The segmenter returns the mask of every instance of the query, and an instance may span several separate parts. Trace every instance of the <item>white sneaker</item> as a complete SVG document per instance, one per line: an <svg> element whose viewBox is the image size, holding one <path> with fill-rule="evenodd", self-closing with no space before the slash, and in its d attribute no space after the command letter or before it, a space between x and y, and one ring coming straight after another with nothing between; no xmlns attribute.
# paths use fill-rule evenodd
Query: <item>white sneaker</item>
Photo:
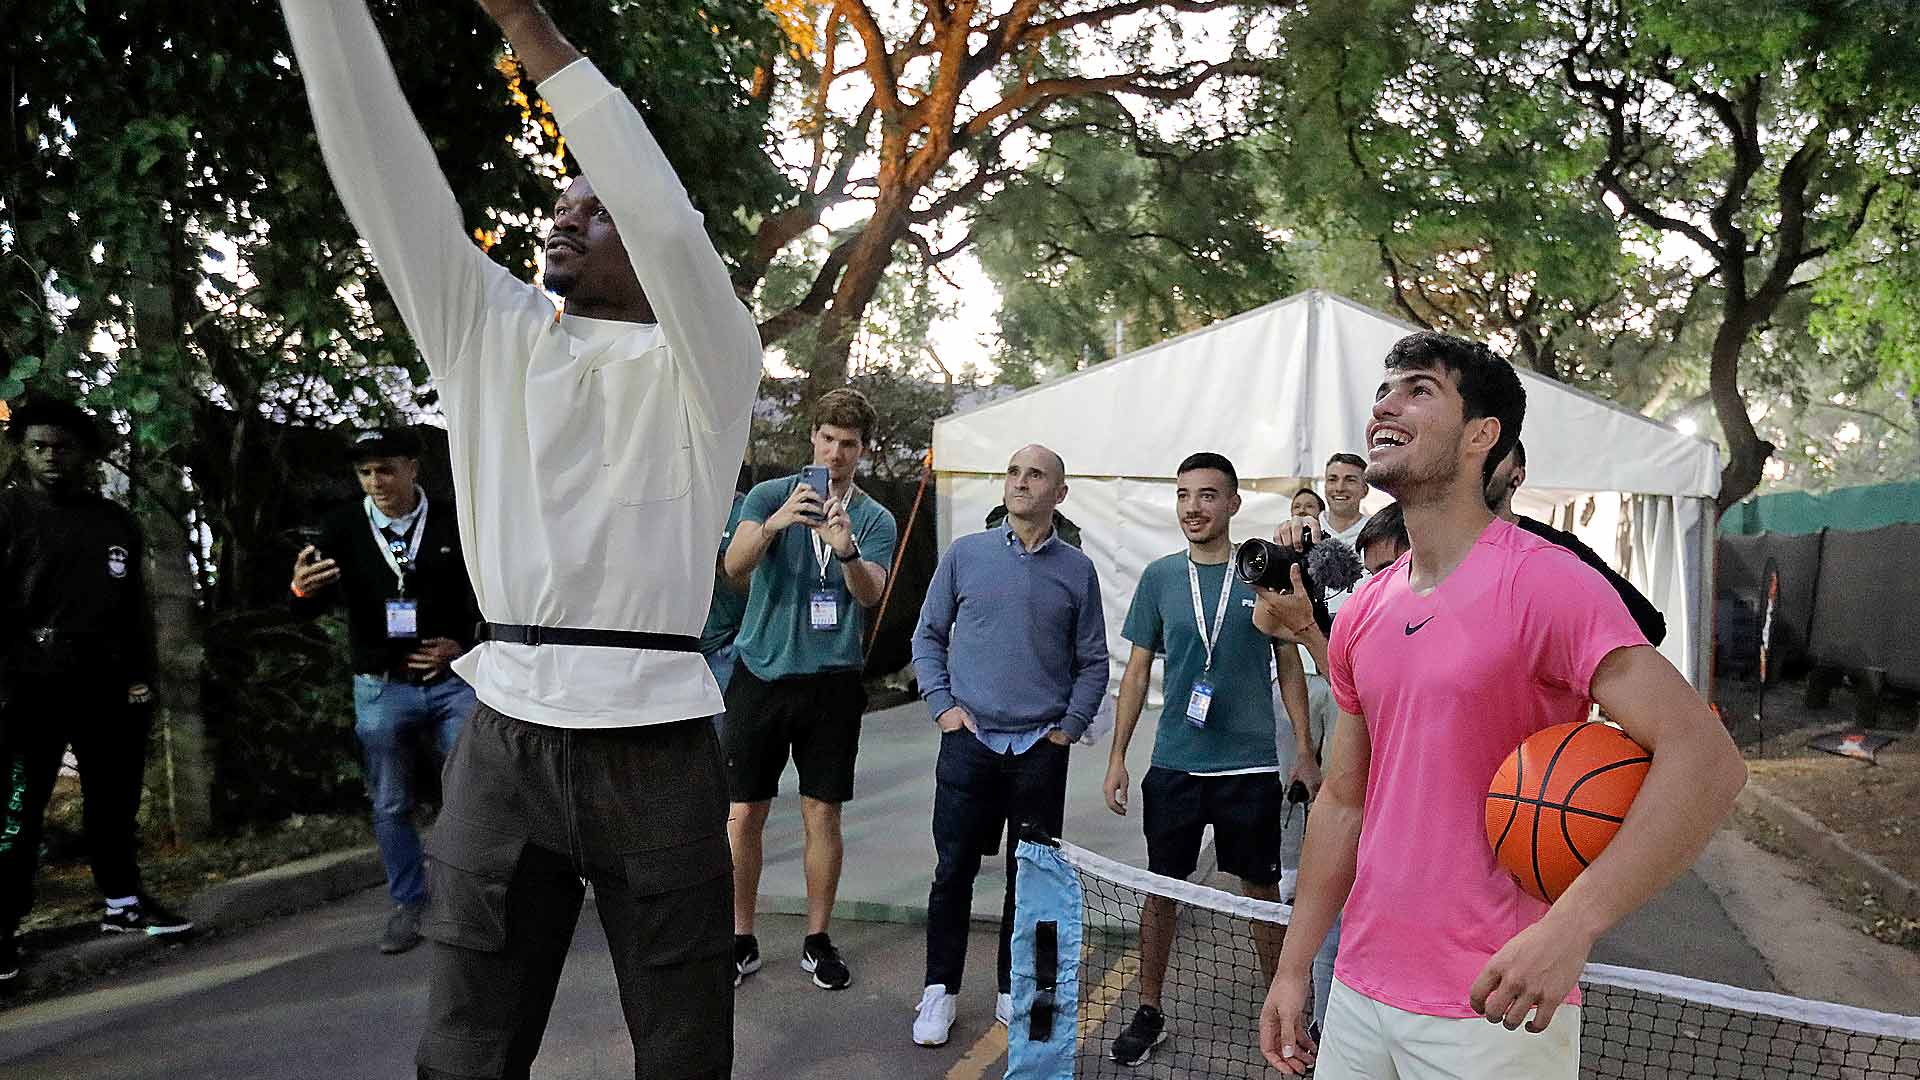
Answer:
<svg viewBox="0 0 1920 1080"><path fill-rule="evenodd" d="M918 1045L932 1047L942 1046L947 1043L957 1008L957 994L949 993L944 984L934 984L926 987L919 1002L915 1007L918 1014L913 1026L913 1040Z"/></svg>
<svg viewBox="0 0 1920 1080"><path fill-rule="evenodd" d="M996 995L995 1016L996 1021L1002 1025L1010 1027L1013 1014L1012 997L1010 993L1000 993Z"/></svg>

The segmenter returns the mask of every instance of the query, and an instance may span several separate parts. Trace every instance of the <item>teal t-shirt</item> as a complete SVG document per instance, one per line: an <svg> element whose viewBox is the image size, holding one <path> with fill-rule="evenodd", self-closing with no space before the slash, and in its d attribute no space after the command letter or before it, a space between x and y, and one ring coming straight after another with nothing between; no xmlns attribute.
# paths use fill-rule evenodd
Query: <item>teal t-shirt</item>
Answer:
<svg viewBox="0 0 1920 1080"><path fill-rule="evenodd" d="M1185 718L1191 692L1206 666L1206 650L1194 614L1185 552L1156 559L1141 575L1122 632L1130 643L1165 654L1163 677L1165 700L1152 753L1152 765L1195 774L1277 766L1275 746L1276 720L1269 677L1272 640L1257 630L1252 623L1255 597L1250 587L1235 577L1228 599L1229 607L1207 676L1214 692L1205 728L1197 728ZM1209 632L1215 620L1227 564L1197 566L1201 601Z"/></svg>
<svg viewBox="0 0 1920 1080"><path fill-rule="evenodd" d="M713 593L706 622L701 635L700 649L703 654L712 654L730 644L738 633L749 598L728 586L723 574L716 570ZM716 563L723 558L739 522L745 497L736 492L733 498L731 511L721 538Z"/></svg>
<svg viewBox="0 0 1920 1080"><path fill-rule="evenodd" d="M863 669L867 615L847 590L840 562L828 550L823 572L810 527L796 523L775 536L752 576L751 589L735 646L738 657L757 678L768 680L830 671ZM897 540L895 520L885 507L856 488L847 511L862 559L890 569ZM785 503L799 482L798 474L759 483L746 495L737 521L763 523ZM834 630L813 629L810 608L815 591L831 592L837 605L838 625Z"/></svg>

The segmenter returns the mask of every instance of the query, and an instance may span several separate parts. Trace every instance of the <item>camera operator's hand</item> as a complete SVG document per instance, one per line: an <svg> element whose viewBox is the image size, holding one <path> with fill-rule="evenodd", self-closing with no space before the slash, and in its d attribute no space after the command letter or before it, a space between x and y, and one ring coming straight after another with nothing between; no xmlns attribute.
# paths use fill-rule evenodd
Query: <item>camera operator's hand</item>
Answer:
<svg viewBox="0 0 1920 1080"><path fill-rule="evenodd" d="M306 545L296 556L290 590L297 596L305 596L336 581L341 575L337 562L331 559L320 559L317 549L311 545Z"/></svg>
<svg viewBox="0 0 1920 1080"><path fill-rule="evenodd" d="M1257 597L1253 618L1256 629L1269 637L1294 644L1305 645L1320 632L1306 588L1301 567L1297 562L1290 566L1291 589L1285 592L1256 586L1254 590Z"/></svg>
<svg viewBox="0 0 1920 1080"><path fill-rule="evenodd" d="M1274 533L1273 542L1284 547L1291 547L1297 550L1305 550L1307 546L1324 538L1324 531L1316 519L1302 516L1293 518L1281 524Z"/></svg>
<svg viewBox="0 0 1920 1080"><path fill-rule="evenodd" d="M825 518L823 495L814 491L810 486L803 483L797 485L784 504L767 519L764 528L771 532L777 532L795 524L802 524L812 528Z"/></svg>
<svg viewBox="0 0 1920 1080"><path fill-rule="evenodd" d="M1319 763L1310 752L1302 752L1296 756L1296 760L1288 778L1288 787L1297 781L1307 788L1310 800L1317 796L1324 782L1324 776Z"/></svg>

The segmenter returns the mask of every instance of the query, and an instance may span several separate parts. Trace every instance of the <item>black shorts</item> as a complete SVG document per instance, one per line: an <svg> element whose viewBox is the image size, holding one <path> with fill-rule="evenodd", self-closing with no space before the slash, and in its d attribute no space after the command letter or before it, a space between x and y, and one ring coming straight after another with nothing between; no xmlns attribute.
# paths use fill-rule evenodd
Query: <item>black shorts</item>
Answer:
<svg viewBox="0 0 1920 1080"><path fill-rule="evenodd" d="M1196 869L1205 826L1213 825L1219 869L1254 885L1276 885L1282 876L1278 857L1285 794L1276 772L1207 777L1153 766L1142 781L1143 821L1150 872L1184 880Z"/></svg>
<svg viewBox="0 0 1920 1080"><path fill-rule="evenodd" d="M762 802L774 798L790 752L799 773L799 794L824 802L841 803L851 799L859 734L867 697L860 671L831 672L765 681L741 664L735 670L726 692L725 764L729 799L736 803Z"/></svg>

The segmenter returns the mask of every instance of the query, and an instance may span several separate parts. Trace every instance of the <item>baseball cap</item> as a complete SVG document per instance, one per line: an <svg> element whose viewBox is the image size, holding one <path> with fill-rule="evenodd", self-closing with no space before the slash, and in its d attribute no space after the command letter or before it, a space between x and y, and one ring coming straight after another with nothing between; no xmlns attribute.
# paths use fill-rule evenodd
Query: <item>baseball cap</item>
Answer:
<svg viewBox="0 0 1920 1080"><path fill-rule="evenodd" d="M374 457L396 457L419 458L422 447L418 436L411 428L376 428L359 431L353 436L349 458L355 462Z"/></svg>

